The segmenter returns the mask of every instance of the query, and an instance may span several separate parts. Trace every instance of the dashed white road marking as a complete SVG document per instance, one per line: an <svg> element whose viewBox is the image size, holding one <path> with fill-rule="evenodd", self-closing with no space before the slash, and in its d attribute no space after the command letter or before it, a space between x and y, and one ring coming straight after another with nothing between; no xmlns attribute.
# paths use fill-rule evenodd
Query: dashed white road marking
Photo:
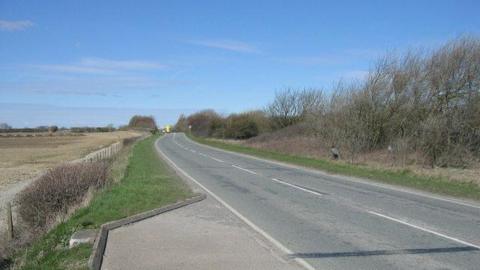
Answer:
<svg viewBox="0 0 480 270"><path fill-rule="evenodd" d="M207 156L210 158L218 162L223 163L224 163L224 161L211 156Z"/></svg>
<svg viewBox="0 0 480 270"><path fill-rule="evenodd" d="M404 193L426 198L442 201L473 208L480 209L480 205L462 201L456 199L450 198L441 197L436 195L423 192L386 184L377 183L362 179L358 178L343 176L338 176L326 173L322 171L291 164L281 162L257 157L249 155L226 150L203 144L194 141L183 135L182 137L191 143L216 151L245 158L251 159L283 167L297 170L310 172L314 174L319 175L323 177L327 176L332 177L346 181L360 184L370 186L381 188L387 190L392 190L398 192Z"/></svg>
<svg viewBox="0 0 480 270"><path fill-rule="evenodd" d="M294 185L284 181L274 178L270 179L280 184L288 186L302 191L316 195L321 197L323 194L316 192L315 191L300 187L301 186Z"/></svg>
<svg viewBox="0 0 480 270"><path fill-rule="evenodd" d="M239 166L234 165L230 165L233 167L243 171L247 172L251 174L257 175L257 173L253 171L243 168Z"/></svg>
<svg viewBox="0 0 480 270"><path fill-rule="evenodd" d="M440 237L459 243L468 246L473 247L480 250L480 246L472 243L461 240L457 238L446 235L417 225L412 224L408 222L398 219L379 213L372 211L368 211L368 213L396 222L416 229L433 234Z"/></svg>
<svg viewBox="0 0 480 270"><path fill-rule="evenodd" d="M174 139L173 138L173 142L178 146L183 149L187 151L190 151L194 153L197 153L194 149L190 149L184 146L179 143ZM199 156L200 155L204 157L211 158L211 159L221 163L224 163L224 161L211 156L200 152L198 152ZM175 138L175 133L173 137Z"/></svg>
<svg viewBox="0 0 480 270"><path fill-rule="evenodd" d="M160 154L175 168L186 177L195 183L228 209L235 215L249 226L255 231L261 235L279 249L283 252L288 255L294 254L293 252L277 240L270 235L241 214L234 208L227 203L214 193L204 186L199 182L187 173L177 165L161 151L157 143L154 144ZM316 269L305 260L301 258L295 257L293 260L303 267L308 270L314 270Z"/></svg>

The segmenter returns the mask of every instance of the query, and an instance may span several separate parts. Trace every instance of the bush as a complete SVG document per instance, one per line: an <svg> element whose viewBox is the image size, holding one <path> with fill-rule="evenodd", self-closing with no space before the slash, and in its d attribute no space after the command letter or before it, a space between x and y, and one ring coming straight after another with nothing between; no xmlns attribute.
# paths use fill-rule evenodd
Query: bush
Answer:
<svg viewBox="0 0 480 270"><path fill-rule="evenodd" d="M136 136L134 137L124 138L122 142L123 145L126 146L133 144L135 142L141 138L143 136Z"/></svg>
<svg viewBox="0 0 480 270"><path fill-rule="evenodd" d="M173 129L174 129L175 132L188 132L188 128L189 124L187 118L184 114L181 114L175 125Z"/></svg>
<svg viewBox="0 0 480 270"><path fill-rule="evenodd" d="M157 129L157 126L154 118L152 117L154 116L142 116L136 115L132 117L129 122L129 126L130 128L139 129L146 129L153 130Z"/></svg>
<svg viewBox="0 0 480 270"><path fill-rule="evenodd" d="M54 133L58 131L58 127L56 126L51 126L48 128L48 132L50 133Z"/></svg>
<svg viewBox="0 0 480 270"><path fill-rule="evenodd" d="M191 115L187 119L187 126L191 126L191 131L194 135L199 136L205 137L210 136L214 136L223 133L224 124L223 119L219 114L212 110L204 110ZM177 123L176 127L182 125L181 123ZM183 120L182 118L178 120Z"/></svg>
<svg viewBox="0 0 480 270"><path fill-rule="evenodd" d="M222 135L227 138L240 139L247 139L259 135L261 131L265 131L268 124L268 120L262 111L252 111L239 114L232 114L225 119L225 131Z"/></svg>
<svg viewBox="0 0 480 270"><path fill-rule="evenodd" d="M44 231L52 224L58 216L66 213L68 209L82 202L91 188L97 189L105 185L107 179L108 165L105 161L96 163L64 164L49 170L42 176L18 194L18 213L22 221L32 229Z"/></svg>

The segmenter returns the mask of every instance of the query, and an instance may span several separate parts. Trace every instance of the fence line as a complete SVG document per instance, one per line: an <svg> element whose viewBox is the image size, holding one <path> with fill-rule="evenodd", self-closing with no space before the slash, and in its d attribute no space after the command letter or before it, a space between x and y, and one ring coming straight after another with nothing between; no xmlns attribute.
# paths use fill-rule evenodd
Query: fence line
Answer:
<svg viewBox="0 0 480 270"><path fill-rule="evenodd" d="M123 144L122 142L118 142L109 146L96 151L89 154L82 158L72 161L73 163L82 162L94 162L110 158L117 154L123 148Z"/></svg>

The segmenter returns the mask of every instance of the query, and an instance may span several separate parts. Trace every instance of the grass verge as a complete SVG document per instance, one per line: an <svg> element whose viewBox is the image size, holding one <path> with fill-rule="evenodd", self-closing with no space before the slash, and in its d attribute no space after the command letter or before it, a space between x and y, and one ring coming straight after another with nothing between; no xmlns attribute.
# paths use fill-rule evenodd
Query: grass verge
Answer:
<svg viewBox="0 0 480 270"><path fill-rule="evenodd" d="M189 138L197 142L226 150L250 155L258 157L287 163L321 170L331 173L365 178L385 183L397 185L450 196L459 197L477 200L480 200L480 187L476 184L472 182L466 182L452 181L445 178L437 177L428 177L419 175L407 170L398 170L378 169L360 165L349 164L327 160L287 154L235 144L212 140L188 135Z"/></svg>
<svg viewBox="0 0 480 270"><path fill-rule="evenodd" d="M76 211L71 218L57 226L42 238L34 242L32 246L16 255L14 269L87 269L87 262L92 250L92 245L81 245L72 249L68 249L68 242L71 235L78 230L88 228L98 228L104 223L123 218L185 199L193 195L186 184L182 182L168 166L158 156L154 148L154 143L158 136L152 136L135 144L134 146L123 150L113 163L111 170L112 184L107 188L97 193L89 205Z"/></svg>

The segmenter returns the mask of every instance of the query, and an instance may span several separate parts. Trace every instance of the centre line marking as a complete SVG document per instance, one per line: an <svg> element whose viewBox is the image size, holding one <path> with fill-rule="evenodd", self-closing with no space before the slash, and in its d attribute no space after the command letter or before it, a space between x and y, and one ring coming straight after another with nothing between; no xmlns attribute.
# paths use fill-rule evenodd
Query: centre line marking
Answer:
<svg viewBox="0 0 480 270"><path fill-rule="evenodd" d="M313 194L321 197L323 194L307 189L301 187L293 184L288 183L284 181L274 178L272 178L272 180L280 184L284 185L297 189L301 190L305 192Z"/></svg>
<svg viewBox="0 0 480 270"><path fill-rule="evenodd" d="M210 158L218 162L223 163L224 163L224 161L211 156L207 156Z"/></svg>
<svg viewBox="0 0 480 270"><path fill-rule="evenodd" d="M249 173L256 175L257 175L257 173L253 171L234 165L231 165L231 166L240 170L242 170Z"/></svg>
<svg viewBox="0 0 480 270"><path fill-rule="evenodd" d="M415 225L402 220L398 219L385 215L372 211L368 211L368 213L387 219L407 226L426 232L430 233L443 238L462 244L468 246L473 247L480 250L480 246L461 240L432 230Z"/></svg>

